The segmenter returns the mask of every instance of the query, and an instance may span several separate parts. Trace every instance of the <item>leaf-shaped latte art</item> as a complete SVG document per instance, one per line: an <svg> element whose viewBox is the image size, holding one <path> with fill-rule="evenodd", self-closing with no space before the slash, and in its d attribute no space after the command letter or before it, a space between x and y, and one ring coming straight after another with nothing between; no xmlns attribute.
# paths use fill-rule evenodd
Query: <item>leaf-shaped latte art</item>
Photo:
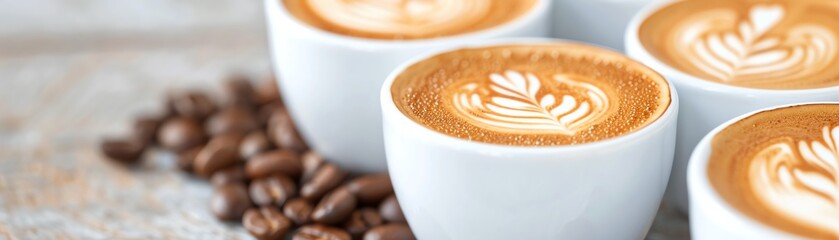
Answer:
<svg viewBox="0 0 839 240"><path fill-rule="evenodd" d="M773 32L784 19L786 10L780 5L759 5L751 8L747 17L741 21L726 22L730 19L739 19L735 16L702 18L686 27L680 35L681 53L689 63L718 81L727 82L758 82L763 83L793 81L813 75L830 67L836 56L837 48L837 41L835 33L823 26L812 24L799 24L781 31ZM721 22L731 25L721 27Z"/></svg>
<svg viewBox="0 0 839 240"><path fill-rule="evenodd" d="M516 71L507 71L502 74L490 74L488 84L470 83L462 85L452 96L453 105L460 116L478 126L504 132L533 132L572 135L604 118L609 106L609 99L605 92L593 84L577 81L566 75L555 75L553 80L568 88L570 94L557 94L545 89L541 79L531 73L523 74Z"/></svg>
<svg viewBox="0 0 839 240"><path fill-rule="evenodd" d="M811 142L799 141L797 146L793 143L788 141L774 144L764 149L755 155L750 167L751 187L761 200L775 210L800 222L829 231L839 230L839 149L839 127L830 128L825 127L823 131L824 141L815 141Z"/></svg>

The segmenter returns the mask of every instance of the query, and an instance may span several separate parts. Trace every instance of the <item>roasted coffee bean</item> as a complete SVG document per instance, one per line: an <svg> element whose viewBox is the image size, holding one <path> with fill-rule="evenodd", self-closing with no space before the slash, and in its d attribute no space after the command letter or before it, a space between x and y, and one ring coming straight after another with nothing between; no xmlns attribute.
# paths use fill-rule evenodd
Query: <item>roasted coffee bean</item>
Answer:
<svg viewBox="0 0 839 240"><path fill-rule="evenodd" d="M281 101L280 96L279 88L276 79L272 76L268 76L257 86L256 91L255 99L257 104L262 105L277 101Z"/></svg>
<svg viewBox="0 0 839 240"><path fill-rule="evenodd" d="M290 200L286 202L283 208L283 213L297 225L302 225L307 224L311 221L310 216L312 212L313 208L312 204L307 200L303 198L296 198Z"/></svg>
<svg viewBox="0 0 839 240"><path fill-rule="evenodd" d="M357 197L360 203L365 204L377 204L381 202L381 200L390 195L393 194L393 190L389 176L385 173L380 174L374 174L362 176L351 181L347 185L348 189Z"/></svg>
<svg viewBox="0 0 839 240"><path fill-rule="evenodd" d="M188 172L193 172L193 164L197 156L201 151L204 146L196 146L179 154L177 160L177 164L179 168L183 171Z"/></svg>
<svg viewBox="0 0 839 240"><path fill-rule="evenodd" d="M235 132L214 137L197 155L193 164L193 168L196 174L203 177L208 178L215 172L224 168L235 165L240 162L238 151L238 147L243 136Z"/></svg>
<svg viewBox="0 0 839 240"><path fill-rule="evenodd" d="M256 115L257 120L261 127L267 128L270 119L274 114L274 112L285 112L286 110L282 103L279 101L275 101L262 105L260 107Z"/></svg>
<svg viewBox="0 0 839 240"><path fill-rule="evenodd" d="M127 139L112 139L104 140L101 144L101 150L104 155L110 159L116 162L127 164L137 163L140 159L145 149L144 144L139 140L132 138Z"/></svg>
<svg viewBox="0 0 839 240"><path fill-rule="evenodd" d="M227 184L236 183L247 183L247 178L244 169L244 165L233 165L235 166L228 167L217 171L212 174L210 181L214 186L219 186Z"/></svg>
<svg viewBox="0 0 839 240"><path fill-rule="evenodd" d="M278 174L254 180L250 185L249 190L251 198L256 205L263 206L272 206L281 207L289 199L293 197L297 194L297 187L293 180L285 175Z"/></svg>
<svg viewBox="0 0 839 240"><path fill-rule="evenodd" d="M318 169L310 180L302 185L300 193L305 198L312 200L317 200L327 192L338 186L346 176L348 174L336 166L330 163L326 163Z"/></svg>
<svg viewBox="0 0 839 240"><path fill-rule="evenodd" d="M283 149L288 149L300 152L305 151L308 147L297 131L293 122L287 112L283 111L275 111L269 119L268 128L268 135L277 146Z"/></svg>
<svg viewBox="0 0 839 240"><path fill-rule="evenodd" d="M383 224L384 222L377 210L372 208L363 208L354 211L347 222L345 224L345 229L352 235L354 239L358 239L362 237L368 230L372 228Z"/></svg>
<svg viewBox="0 0 839 240"><path fill-rule="evenodd" d="M406 221L400 206L397 199L395 195L390 195L382 201L379 207L379 211L382 218L389 222L401 223L405 223Z"/></svg>
<svg viewBox="0 0 839 240"><path fill-rule="evenodd" d="M364 236L363 240L415 240L416 238L407 224L401 223L392 223L375 227L368 231Z"/></svg>
<svg viewBox="0 0 839 240"><path fill-rule="evenodd" d="M212 115L207 121L205 125L205 129L208 134L214 136L229 133L235 133L244 134L259 128L257 120L251 110L247 108L239 106L226 108Z"/></svg>
<svg viewBox="0 0 839 240"><path fill-rule="evenodd" d="M319 168L323 165L324 161L322 157L317 153L313 151L307 151L302 157L302 163L303 171L301 181L303 183L309 182Z"/></svg>
<svg viewBox="0 0 839 240"><path fill-rule="evenodd" d="M349 234L345 231L341 229L318 224L314 224L312 225L307 225L299 228L292 238L292 240L350 240L351 238Z"/></svg>
<svg viewBox="0 0 839 240"><path fill-rule="evenodd" d="M256 238L262 240L280 240L284 239L285 235L291 230L292 222L273 207L263 207L261 208L252 208L246 211L243 217L243 226Z"/></svg>
<svg viewBox="0 0 839 240"><path fill-rule="evenodd" d="M196 120L202 121L216 110L216 104L205 94L197 91L193 91L182 94L170 95L168 104L172 112L180 116L185 117L192 118Z"/></svg>
<svg viewBox="0 0 839 240"><path fill-rule="evenodd" d="M285 150L275 150L256 155L247 161L246 166L246 172L251 179L256 179L275 174L283 174L296 179L301 175L302 169L302 164L299 155L293 151Z"/></svg>
<svg viewBox="0 0 839 240"><path fill-rule="evenodd" d="M251 202L244 184L227 184L216 188L213 197L212 195L210 206L212 211L217 218L224 220L235 220L240 219L246 210L251 206Z"/></svg>
<svg viewBox="0 0 839 240"><path fill-rule="evenodd" d="M227 81L224 82L222 87L226 105L231 106L239 106L250 107L255 104L255 100L256 96L254 87L247 76L240 74L236 74L229 77Z"/></svg>
<svg viewBox="0 0 839 240"><path fill-rule="evenodd" d="M164 147L174 152L179 153L204 143L205 139L203 131L197 122L190 118L180 117L178 118L174 118L167 121L162 125L158 135L158 142Z"/></svg>
<svg viewBox="0 0 839 240"><path fill-rule="evenodd" d="M312 213L312 220L319 223L330 224L336 224L344 222L351 215L357 204L357 200L349 190L345 187L340 187L330 192L322 198L322 199L314 209Z"/></svg>
<svg viewBox="0 0 839 240"><path fill-rule="evenodd" d="M240 145L239 150L239 154L242 159L249 159L254 156L258 154L262 153L274 148L273 144L271 143L266 134L262 131L253 131L245 136Z"/></svg>
<svg viewBox="0 0 839 240"><path fill-rule="evenodd" d="M163 120L159 117L153 116L145 116L139 118L135 120L134 127L134 133L137 138L143 142L146 146L150 146L154 144L156 140L158 131Z"/></svg>

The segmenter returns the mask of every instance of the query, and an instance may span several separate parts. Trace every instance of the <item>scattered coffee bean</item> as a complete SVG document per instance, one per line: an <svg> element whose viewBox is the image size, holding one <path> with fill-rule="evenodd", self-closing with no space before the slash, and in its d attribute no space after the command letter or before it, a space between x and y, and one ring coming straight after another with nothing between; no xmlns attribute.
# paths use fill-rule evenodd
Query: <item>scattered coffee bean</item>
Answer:
<svg viewBox="0 0 839 240"><path fill-rule="evenodd" d="M196 174L202 177L208 178L215 172L224 168L235 165L240 162L238 151L238 147L243 136L238 133L230 133L214 137L197 155L193 164L193 168Z"/></svg>
<svg viewBox="0 0 839 240"><path fill-rule="evenodd" d="M354 211L347 222L345 224L345 229L352 235L354 239L360 239L363 235L367 231L372 228L383 224L384 222L377 210L372 208L363 208Z"/></svg>
<svg viewBox="0 0 839 240"><path fill-rule="evenodd" d="M244 184L228 184L216 188L210 204L211 209L217 218L224 220L235 220L240 219L246 210L251 206L251 202Z"/></svg>
<svg viewBox="0 0 839 240"><path fill-rule="evenodd" d="M177 164L178 168L185 172L193 172L193 164L197 156L201 151L204 146L196 146L179 154L177 160Z"/></svg>
<svg viewBox="0 0 839 240"><path fill-rule="evenodd" d="M246 166L246 172L251 179L256 179L275 174L283 174L296 179L301 175L302 169L302 164L299 155L293 151L285 150L275 150L256 155L247 161Z"/></svg>
<svg viewBox="0 0 839 240"><path fill-rule="evenodd" d="M276 112L287 112L281 101L273 101L275 102L270 102L261 106L257 113L257 120L261 127L266 128L268 125L270 119L274 114Z"/></svg>
<svg viewBox="0 0 839 240"><path fill-rule="evenodd" d="M143 142L146 146L150 146L154 144L156 140L157 136L157 132L162 122L161 117L148 116L144 116L146 117L141 117L135 120L134 129L134 133L137 138Z"/></svg>
<svg viewBox="0 0 839 240"><path fill-rule="evenodd" d="M140 140L134 139L110 139L102 141L101 145L101 152L110 159L120 163L128 164L137 163L145 150L144 144Z"/></svg>
<svg viewBox="0 0 839 240"><path fill-rule="evenodd" d="M263 206L273 206L280 207L289 199L293 197L297 194L297 187L293 180L285 175L278 174L254 180L250 185L249 190L251 198L256 205Z"/></svg>
<svg viewBox="0 0 839 240"><path fill-rule="evenodd" d="M213 173L210 179L211 184L218 187L218 186L235 183L247 183L247 178L245 174L244 167L243 165L233 165L235 166L228 167L217 171Z"/></svg>
<svg viewBox="0 0 839 240"><path fill-rule="evenodd" d="M313 221L326 224L336 224L344 222L352 213L357 204L357 201L350 191L345 187L341 187L332 191L325 195L314 209L311 217Z"/></svg>
<svg viewBox="0 0 839 240"><path fill-rule="evenodd" d="M273 148L273 145L268 138L266 134L262 131L255 131L246 135L242 141L239 148L240 152L239 152L241 159L249 159L256 155L267 151Z"/></svg>
<svg viewBox="0 0 839 240"><path fill-rule="evenodd" d="M315 174L318 169L323 165L324 161L320 155L313 151L307 151L302 157L302 163L303 171L301 179L301 182L305 183L310 181Z"/></svg>
<svg viewBox="0 0 839 240"><path fill-rule="evenodd" d="M174 118L167 121L162 125L158 137L158 142L164 147L174 152L179 153L204 143L205 139L203 131L197 122L190 118L181 117L177 118Z"/></svg>
<svg viewBox="0 0 839 240"><path fill-rule="evenodd" d="M279 87L277 86L277 82L273 76L267 76L266 79L261 82L256 89L255 102L260 105L268 104L272 102L281 101L279 90Z"/></svg>
<svg viewBox="0 0 839 240"><path fill-rule="evenodd" d="M312 212L313 208L312 204L307 200L303 198L295 198L287 201L283 208L283 213L297 225L302 225L310 223L310 216Z"/></svg>
<svg viewBox="0 0 839 240"><path fill-rule="evenodd" d="M383 173L384 174L375 174L362 176L351 181L347 185L348 189L356 196L361 203L370 205L379 203L386 197L393 194L393 190L389 176Z"/></svg>
<svg viewBox="0 0 839 240"><path fill-rule="evenodd" d="M363 240L415 240L416 238L407 224L401 223L392 223L375 227L368 231L364 236Z"/></svg>
<svg viewBox="0 0 839 240"><path fill-rule="evenodd" d="M249 132L258 128L257 120L251 110L245 107L238 106L226 108L212 115L207 121L205 127L207 133L212 136L229 133L235 133L244 134Z"/></svg>
<svg viewBox="0 0 839 240"><path fill-rule="evenodd" d="M341 229L318 224L314 224L312 225L307 225L299 228L292 238L292 240L350 240L351 238L349 234L345 231Z"/></svg>
<svg viewBox="0 0 839 240"><path fill-rule="evenodd" d="M171 95L169 101L169 106L172 110L171 111L180 116L202 121L216 110L216 106L206 94L196 91L183 94Z"/></svg>
<svg viewBox="0 0 839 240"><path fill-rule="evenodd" d="M269 119L268 128L268 134L269 136L277 146L283 149L288 149L300 152L304 151L308 148L296 129L292 120L287 112L283 111L275 111Z"/></svg>
<svg viewBox="0 0 839 240"><path fill-rule="evenodd" d="M405 223L406 221L400 206L397 199L395 195L390 195L382 201L379 207L380 214L386 221L390 222L401 223Z"/></svg>
<svg viewBox="0 0 839 240"><path fill-rule="evenodd" d="M285 235L291 230L292 222L273 207L263 207L261 208L252 208L246 211L243 217L243 226L256 238L262 240L280 240L284 239Z"/></svg>
<svg viewBox="0 0 839 240"><path fill-rule="evenodd" d="M310 200L317 200L327 192L337 187L346 176L348 174L333 164L326 163L317 170L312 178L301 187L301 196Z"/></svg>
<svg viewBox="0 0 839 240"><path fill-rule="evenodd" d="M225 100L226 105L231 106L238 106L249 107L255 104L255 90L248 77L244 75L240 74L236 74L229 77L227 81L224 82L222 87L223 93Z"/></svg>

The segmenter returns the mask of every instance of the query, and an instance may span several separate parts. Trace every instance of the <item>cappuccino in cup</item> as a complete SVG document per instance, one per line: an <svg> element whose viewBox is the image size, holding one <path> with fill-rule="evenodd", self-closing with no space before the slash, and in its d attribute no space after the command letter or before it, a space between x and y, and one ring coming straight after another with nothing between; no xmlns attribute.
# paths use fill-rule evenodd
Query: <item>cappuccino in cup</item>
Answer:
<svg viewBox="0 0 839 240"><path fill-rule="evenodd" d="M673 82L683 99L673 173L667 195L668 202L685 212L688 208L685 173L690 154L700 139L712 129L727 120L748 112L767 107L805 102L828 101L839 101L839 16L839 1L823 0L683 0L653 4L636 16L627 32L627 53L660 72Z"/></svg>

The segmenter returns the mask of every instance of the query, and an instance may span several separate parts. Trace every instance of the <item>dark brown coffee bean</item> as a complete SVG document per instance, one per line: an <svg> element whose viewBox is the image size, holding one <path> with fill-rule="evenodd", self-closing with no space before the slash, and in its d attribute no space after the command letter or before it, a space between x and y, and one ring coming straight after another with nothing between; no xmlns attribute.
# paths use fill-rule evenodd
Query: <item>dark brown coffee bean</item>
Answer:
<svg viewBox="0 0 839 240"><path fill-rule="evenodd" d="M236 183L247 183L247 178L245 174L244 167L243 165L233 165L235 166L228 167L217 171L213 173L210 179L211 184L215 186L219 186L227 184Z"/></svg>
<svg viewBox="0 0 839 240"><path fill-rule="evenodd" d="M302 197L312 200L317 200L327 192L337 187L343 180L346 176L348 174L336 166L330 163L326 163L318 169L310 181L303 184L300 192Z"/></svg>
<svg viewBox="0 0 839 240"><path fill-rule="evenodd" d="M240 162L238 151L238 147L243 136L235 132L214 137L197 155L193 164L193 168L196 174L203 177L208 178L215 172L224 168L235 165Z"/></svg>
<svg viewBox="0 0 839 240"><path fill-rule="evenodd" d="M192 118L196 120L202 121L216 110L216 105L206 94L196 91L180 94L170 95L168 104L171 110L178 115L184 117Z"/></svg>
<svg viewBox="0 0 839 240"><path fill-rule="evenodd" d="M246 166L246 172L251 179L255 179L275 174L283 174L296 179L301 175L302 169L302 164L299 155L293 151L283 150L275 150L256 155L247 161Z"/></svg>
<svg viewBox="0 0 839 240"><path fill-rule="evenodd" d="M246 210L251 206L251 202L244 184L228 184L216 188L213 197L212 195L210 206L212 211L217 218L224 220L235 220L240 219Z"/></svg>
<svg viewBox="0 0 839 240"><path fill-rule="evenodd" d="M140 140L147 146L153 145L156 141L158 131L162 122L161 117L153 116L145 116L139 118L135 120L134 127L134 133L136 137Z"/></svg>
<svg viewBox="0 0 839 240"><path fill-rule="evenodd" d="M233 133L245 134L258 128L259 127L256 119L251 109L239 106L226 108L212 115L207 121L205 127L206 132L210 135L215 136L220 134Z"/></svg>
<svg viewBox="0 0 839 240"><path fill-rule="evenodd" d="M261 208L252 208L246 211L243 217L243 226L256 238L262 240L280 240L284 239L285 235L291 230L292 222L273 207L263 207Z"/></svg>
<svg viewBox="0 0 839 240"><path fill-rule="evenodd" d="M307 225L299 228L292 238L292 240L350 240L351 238L349 234L345 231L341 229L318 224L314 224L312 225Z"/></svg>
<svg viewBox="0 0 839 240"><path fill-rule="evenodd" d="M302 162L303 172L301 178L301 182L304 183L309 182L319 168L323 165L324 161L322 157L317 153L313 151L307 151L302 157Z"/></svg>
<svg viewBox="0 0 839 240"><path fill-rule="evenodd" d="M249 190L250 195L254 203L260 206L272 206L281 207L289 199L293 197L297 194L297 187L293 180L285 175L278 174L255 180L250 184Z"/></svg>
<svg viewBox="0 0 839 240"><path fill-rule="evenodd" d="M197 156L201 151L201 149L205 146L197 146L190 149L179 154L177 161L178 168L186 172L192 172L193 170L193 164Z"/></svg>
<svg viewBox="0 0 839 240"><path fill-rule="evenodd" d="M382 201L379 207L380 214L386 221L390 222L401 223L405 223L406 221L400 206L397 199L395 195L390 195Z"/></svg>
<svg viewBox="0 0 839 240"><path fill-rule="evenodd" d="M374 174L362 176L351 181L347 185L348 189L355 195L362 204L377 204L381 202L381 200L390 195L393 194L393 190L389 176L385 173L381 174Z"/></svg>
<svg viewBox="0 0 839 240"><path fill-rule="evenodd" d="M249 159L256 155L267 151L274 148L273 144L271 143L266 134L262 131L253 131L245 136L240 145L239 152L241 159Z"/></svg>
<svg viewBox="0 0 839 240"><path fill-rule="evenodd" d="M283 112L287 111L280 101L275 101L263 105L259 108L256 115L257 121L260 125L260 127L267 128L270 118L275 114L273 113L279 111Z"/></svg>
<svg viewBox="0 0 839 240"><path fill-rule="evenodd" d="M416 238L407 224L401 223L392 223L390 224L383 225L370 229L364 236L363 240L415 240Z"/></svg>
<svg viewBox="0 0 839 240"><path fill-rule="evenodd" d="M227 81L224 82L222 89L226 105L231 106L239 106L250 107L254 105L256 96L255 94L255 90L251 82L247 76L240 74L236 74L229 77Z"/></svg>
<svg viewBox="0 0 839 240"><path fill-rule="evenodd" d="M277 146L283 149L293 150L299 152L305 151L308 147L299 134L292 120L287 112L283 111L275 111L269 119L268 128L268 135Z"/></svg>
<svg viewBox="0 0 839 240"><path fill-rule="evenodd" d="M276 79L272 76L268 76L263 80L259 84L256 89L256 97L255 99L257 104L262 105L268 104L272 102L277 102L281 101L279 88Z"/></svg>
<svg viewBox="0 0 839 240"><path fill-rule="evenodd" d="M311 221L310 216L312 212L313 208L312 204L307 200L303 198L296 198L290 200L286 202L283 208L283 213L297 225L302 225L307 224Z"/></svg>
<svg viewBox="0 0 839 240"><path fill-rule="evenodd" d="M352 235L354 239L358 239L362 237L368 230L372 228L383 224L384 222L377 210L372 208L362 208L364 209L355 210L350 217L348 221L344 225L346 230Z"/></svg>
<svg viewBox="0 0 839 240"><path fill-rule="evenodd" d="M323 198L314 209L312 213L312 220L319 223L330 224L338 224L344 222L351 215L357 204L357 200L349 190L345 187L340 187L330 192L326 195Z"/></svg>
<svg viewBox="0 0 839 240"><path fill-rule="evenodd" d="M125 164L131 164L139 162L140 159L145 149L144 144L139 140L132 138L128 139L112 139L104 140L101 144L101 150L104 155L113 161Z"/></svg>
<svg viewBox="0 0 839 240"><path fill-rule="evenodd" d="M167 121L162 125L158 135L158 142L164 147L172 151L179 153L189 149L200 145L204 143L205 139L203 131L197 122L190 118L181 117L177 118L174 118Z"/></svg>

